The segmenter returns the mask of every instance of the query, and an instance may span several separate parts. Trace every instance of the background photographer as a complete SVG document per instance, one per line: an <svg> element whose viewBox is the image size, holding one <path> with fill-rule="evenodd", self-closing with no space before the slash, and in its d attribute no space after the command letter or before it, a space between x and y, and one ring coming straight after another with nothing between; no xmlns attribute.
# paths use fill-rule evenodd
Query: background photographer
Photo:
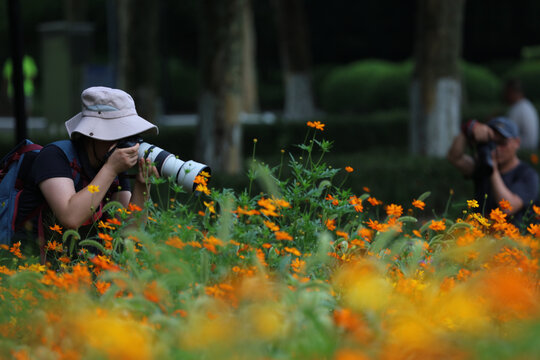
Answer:
<svg viewBox="0 0 540 360"><path fill-rule="evenodd" d="M499 206L499 202L503 199L507 200L511 206L511 210L502 210L513 216L512 223L519 223L528 207L530 202L536 200L538 196L539 177L535 170L518 158L517 153L520 146L520 141L518 129L515 123L504 117L497 117L484 124L474 120L470 121L463 126L462 132L455 137L447 155L448 160L466 176L473 179L475 187L475 199L479 202L481 210L485 206L486 213ZM468 144L473 144L474 156L468 155L465 151Z"/></svg>
<svg viewBox="0 0 540 360"><path fill-rule="evenodd" d="M93 87L82 91L82 111L65 123L70 139L63 142L61 147L58 142L45 146L37 155L27 170L24 189L20 198L16 226L23 242L31 243L37 233L41 243L52 237L47 232L56 226L66 229L78 229L83 239L86 235L86 231L92 228L92 223L101 215L99 210L107 201L116 200L126 207L131 203L142 208L149 196L148 176L152 174L158 177L158 172L149 160L139 159L138 152L140 143L120 144L123 139L148 131L159 131L155 125L138 116L133 99L130 95L121 90L104 87ZM128 179L124 176L126 171L138 164L138 171L132 189ZM45 230L46 234L39 234L41 228ZM74 153L74 158L69 158L68 153Z"/></svg>

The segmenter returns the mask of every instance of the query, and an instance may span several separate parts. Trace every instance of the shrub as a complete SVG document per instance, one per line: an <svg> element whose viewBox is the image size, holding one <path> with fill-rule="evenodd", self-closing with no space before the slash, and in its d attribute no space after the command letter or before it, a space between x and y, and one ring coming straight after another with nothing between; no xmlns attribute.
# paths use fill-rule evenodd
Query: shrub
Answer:
<svg viewBox="0 0 540 360"><path fill-rule="evenodd" d="M321 96L321 103L324 111L341 113L354 112L365 112L376 109L383 109L389 107L407 107L407 91L411 66L409 63L397 64L381 60L363 60L345 66L339 67L330 72L322 83Z"/></svg>
<svg viewBox="0 0 540 360"><path fill-rule="evenodd" d="M504 76L505 79L516 78L520 80L522 84L524 92L529 99L534 102L540 101L540 60L527 60L521 62L517 64L509 70Z"/></svg>
<svg viewBox="0 0 540 360"><path fill-rule="evenodd" d="M463 61L461 63L461 67L463 83L463 87L465 98L465 102L470 104L479 103L498 103L501 99L502 84L501 80L485 67Z"/></svg>
<svg viewBox="0 0 540 360"><path fill-rule="evenodd" d="M339 113L364 112L392 108L408 108L409 84L414 64L410 61L395 63L379 60L364 60L349 65L338 67L329 72L322 84L321 95L321 103L324 110ZM461 63L464 92L467 104L486 103L495 103L499 101L501 93L501 81L489 70L482 66L464 62Z"/></svg>

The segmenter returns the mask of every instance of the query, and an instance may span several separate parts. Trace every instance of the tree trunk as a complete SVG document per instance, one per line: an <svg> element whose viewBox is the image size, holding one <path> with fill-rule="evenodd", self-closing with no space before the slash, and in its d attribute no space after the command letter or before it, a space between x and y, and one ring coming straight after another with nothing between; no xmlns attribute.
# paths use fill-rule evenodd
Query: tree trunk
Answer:
<svg viewBox="0 0 540 360"><path fill-rule="evenodd" d="M252 0L246 0L246 4L243 8L243 18L244 24L242 29L243 39L242 80L243 80L242 88L242 111L248 113L255 113L259 111L259 105L256 70L256 51L255 30L252 7Z"/></svg>
<svg viewBox="0 0 540 360"><path fill-rule="evenodd" d="M157 114L158 46L158 27L159 1L133 0L117 0L118 8L119 27L118 31L119 41L118 77L117 82L119 88L129 93L134 99L138 114L152 122Z"/></svg>
<svg viewBox="0 0 540 360"><path fill-rule="evenodd" d="M303 0L273 0L273 4L275 8L276 20L284 77L285 93L285 99L284 118L292 120L307 119L312 118L315 114L315 109L312 85L311 72L311 57L309 47L308 27Z"/></svg>
<svg viewBox="0 0 540 360"><path fill-rule="evenodd" d="M461 110L461 82L459 68L459 62L461 54L464 7L465 0L442 1L438 0L418 0L415 60L415 65L410 92L410 109L411 113L410 132L410 148L413 153L441 157L445 156L453 138L458 133Z"/></svg>
<svg viewBox="0 0 540 360"><path fill-rule="evenodd" d="M224 171L229 174L238 174L242 167L242 154L241 150L242 132L239 116L242 109L243 33L245 7L249 5L248 0L203 0L202 4L201 39L201 71L202 91L199 102L199 118L196 156L201 157L203 162L210 166L213 170Z"/></svg>

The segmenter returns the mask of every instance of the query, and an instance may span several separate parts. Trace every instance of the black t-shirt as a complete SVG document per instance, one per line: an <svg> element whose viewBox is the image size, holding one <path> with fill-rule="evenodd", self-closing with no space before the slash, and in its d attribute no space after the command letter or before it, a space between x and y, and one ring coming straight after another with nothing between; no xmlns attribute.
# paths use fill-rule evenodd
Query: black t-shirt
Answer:
<svg viewBox="0 0 540 360"><path fill-rule="evenodd" d="M531 201L537 201L539 193L539 177L536 171L530 166L521 161L515 168L501 175L504 183L510 191L519 196L523 202L523 207L520 211L513 215L513 223L518 224L527 210ZM475 188L475 198L479 203L482 210L485 200L485 209L488 214L490 210L497 208L499 205L495 200L492 191L491 181L489 176L483 176L477 171L474 176Z"/></svg>
<svg viewBox="0 0 540 360"><path fill-rule="evenodd" d="M25 159L21 165L20 176L24 181L24 188L19 199L19 205L17 213L16 227L16 231L19 236L24 234L26 238L29 232L34 235L37 233L36 224L36 220L37 214L41 205L46 203L45 199L39 188L39 184L43 181L52 178L58 177L71 178L74 182L75 190L79 191L85 187L95 176L98 170L92 168L82 144L78 142L72 142L77 154L80 171L80 180L75 183L76 173L70 163L74 159L68 159L63 150L54 144L50 144L46 146L36 155L31 156ZM120 176L113 183L108 191L108 196L115 192L122 190L130 191L130 183L126 176ZM45 230L50 225L43 223Z"/></svg>

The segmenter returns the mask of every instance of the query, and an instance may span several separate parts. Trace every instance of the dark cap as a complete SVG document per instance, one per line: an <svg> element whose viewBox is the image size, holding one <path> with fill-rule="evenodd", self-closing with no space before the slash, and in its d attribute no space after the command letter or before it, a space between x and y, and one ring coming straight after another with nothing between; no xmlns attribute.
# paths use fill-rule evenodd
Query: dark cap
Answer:
<svg viewBox="0 0 540 360"><path fill-rule="evenodd" d="M509 119L505 117L498 117L488 121L487 125L499 133L505 138L515 138L519 137L519 133L517 125Z"/></svg>

